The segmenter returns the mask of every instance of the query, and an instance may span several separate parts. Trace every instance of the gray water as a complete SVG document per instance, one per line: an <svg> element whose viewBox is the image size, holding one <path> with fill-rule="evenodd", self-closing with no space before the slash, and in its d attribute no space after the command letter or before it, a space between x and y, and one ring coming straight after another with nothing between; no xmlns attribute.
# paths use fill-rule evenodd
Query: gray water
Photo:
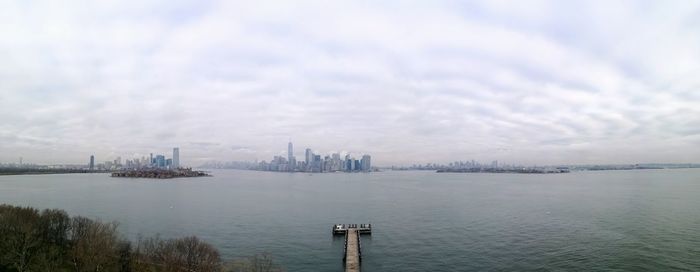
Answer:
<svg viewBox="0 0 700 272"><path fill-rule="evenodd" d="M226 258L239 257L267 251L289 271L342 271L343 240L332 238L330 229L333 223L373 223L372 236L363 236L362 271L700 271L700 169L675 170L604 171L541 175L457 173L440 173L416 171L351 174L294 174L228 170L214 171L211 178L160 180L111 178L103 174L83 174L16 176L0 176L0 203L64 209L71 214L121 222L119 229L129 240L158 233L163 237L198 236L218 247Z"/></svg>

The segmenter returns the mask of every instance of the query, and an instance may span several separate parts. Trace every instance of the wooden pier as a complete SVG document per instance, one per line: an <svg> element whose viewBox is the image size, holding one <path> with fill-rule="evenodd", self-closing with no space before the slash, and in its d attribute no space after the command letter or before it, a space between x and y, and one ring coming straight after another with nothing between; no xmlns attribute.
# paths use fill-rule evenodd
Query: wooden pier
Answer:
<svg viewBox="0 0 700 272"><path fill-rule="evenodd" d="M333 235L338 235L345 234L344 255L345 272L360 272L361 252L360 234L371 234L371 224L359 224L359 228L357 224L335 224L332 231Z"/></svg>

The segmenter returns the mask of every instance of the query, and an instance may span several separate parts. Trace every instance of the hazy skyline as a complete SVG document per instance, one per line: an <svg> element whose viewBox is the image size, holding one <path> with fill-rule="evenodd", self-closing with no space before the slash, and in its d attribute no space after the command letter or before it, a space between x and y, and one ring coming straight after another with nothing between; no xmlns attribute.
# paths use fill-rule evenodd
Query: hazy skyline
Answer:
<svg viewBox="0 0 700 272"><path fill-rule="evenodd" d="M368 1L272 1L268 2L202 1L0 1L0 163L23 161L38 163L86 163L92 153L97 161L168 152L180 146L182 165L196 165L207 160L269 160L272 156L285 154L288 140L293 140L297 158L308 147L321 154L337 151L372 154L373 164L381 166L471 159L531 164L669 162L700 162L700 3L688 1Z"/></svg>

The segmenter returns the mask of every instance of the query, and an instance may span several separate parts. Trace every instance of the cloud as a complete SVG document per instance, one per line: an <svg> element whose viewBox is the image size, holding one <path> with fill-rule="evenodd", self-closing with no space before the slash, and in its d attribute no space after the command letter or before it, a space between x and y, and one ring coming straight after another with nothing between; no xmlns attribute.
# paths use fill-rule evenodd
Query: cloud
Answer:
<svg viewBox="0 0 700 272"><path fill-rule="evenodd" d="M0 138L0 161L9 161L24 155L25 160L43 163L82 162L92 153L99 157L164 152L175 146L181 146L183 161L265 159L280 153L291 136L298 152L307 146L320 152L345 149L353 154L370 153L377 164L403 164L474 159L540 164L553 163L594 163L650 161L676 162L700 160L695 127L700 120L699 78L700 32L698 4L679 2L534 1L524 5L495 1L373 2L339 1L330 3L317 1L250 3L242 1L130 1L70 2L34 1L0 3Z"/></svg>

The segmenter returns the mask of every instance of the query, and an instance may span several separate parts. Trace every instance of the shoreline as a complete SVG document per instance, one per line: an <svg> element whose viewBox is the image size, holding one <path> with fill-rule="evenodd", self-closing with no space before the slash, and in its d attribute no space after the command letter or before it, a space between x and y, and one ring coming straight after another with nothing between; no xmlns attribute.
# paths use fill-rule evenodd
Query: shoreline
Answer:
<svg viewBox="0 0 700 272"><path fill-rule="evenodd" d="M502 174L566 174L572 172L567 169L554 169L550 170L538 169L511 170L485 169L442 169L434 171L437 173L479 173Z"/></svg>
<svg viewBox="0 0 700 272"><path fill-rule="evenodd" d="M187 168L188 169L167 170L155 169L133 170L127 170L112 172L110 176L114 178L137 178L160 179L187 178L198 177L211 177L212 175L202 171L198 171Z"/></svg>
<svg viewBox="0 0 700 272"><path fill-rule="evenodd" d="M4 176L27 175L42 175L65 174L83 174L104 173L110 173L110 171L100 171L78 170L73 171L69 170L61 170L43 171L35 169L25 171L9 171L5 172L2 170L0 170L0 176Z"/></svg>

